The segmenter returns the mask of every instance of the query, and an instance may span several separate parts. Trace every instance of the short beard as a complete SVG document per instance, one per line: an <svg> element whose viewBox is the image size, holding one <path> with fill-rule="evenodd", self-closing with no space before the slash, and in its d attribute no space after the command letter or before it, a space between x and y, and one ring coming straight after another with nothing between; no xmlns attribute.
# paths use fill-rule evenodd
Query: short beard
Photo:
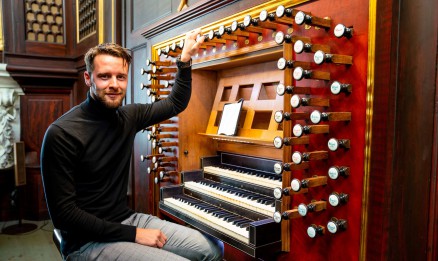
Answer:
<svg viewBox="0 0 438 261"><path fill-rule="evenodd" d="M105 96L102 97L95 93L91 90L90 91L93 95L90 96L95 99L98 102L105 106L106 108L111 109L116 109L122 106L124 97L117 103L113 102L109 102L105 100Z"/></svg>
<svg viewBox="0 0 438 261"><path fill-rule="evenodd" d="M106 108L111 109L115 109L119 108L122 104L123 103L123 99L119 100L121 101L117 103L115 102L109 102L99 96L96 96L97 101L104 105Z"/></svg>

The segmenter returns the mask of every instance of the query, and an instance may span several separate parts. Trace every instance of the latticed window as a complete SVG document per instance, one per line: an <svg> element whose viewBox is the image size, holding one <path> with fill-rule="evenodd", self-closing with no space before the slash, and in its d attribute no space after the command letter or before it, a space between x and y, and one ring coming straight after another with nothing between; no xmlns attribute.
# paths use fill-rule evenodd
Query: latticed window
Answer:
<svg viewBox="0 0 438 261"><path fill-rule="evenodd" d="M54 43L64 43L65 38L64 33L63 0L25 0L26 37L26 40L31 41Z"/></svg>

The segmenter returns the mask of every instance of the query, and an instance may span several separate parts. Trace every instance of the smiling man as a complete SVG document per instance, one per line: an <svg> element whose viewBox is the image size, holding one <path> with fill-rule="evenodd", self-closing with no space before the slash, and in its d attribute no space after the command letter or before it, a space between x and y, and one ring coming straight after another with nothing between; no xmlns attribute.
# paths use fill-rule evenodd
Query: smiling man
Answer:
<svg viewBox="0 0 438 261"><path fill-rule="evenodd" d="M191 56L196 53L202 41L197 42L196 37L200 31L194 30L186 35L184 47L180 58L177 62L178 70L172 90L167 98L152 104L131 104L122 106L128 84L128 74L131 58L129 51L116 44L102 44L92 48L85 54L86 71L84 75L85 83L90 88L86 100L62 116L49 126L43 141L41 156L41 167L47 204L54 226L60 230L63 238L61 249L65 260L221 260L223 251L223 244L189 228L165 221L151 215L135 212L126 206L129 170L132 149L136 133L145 128L176 115L185 109L188 104L191 93Z"/></svg>

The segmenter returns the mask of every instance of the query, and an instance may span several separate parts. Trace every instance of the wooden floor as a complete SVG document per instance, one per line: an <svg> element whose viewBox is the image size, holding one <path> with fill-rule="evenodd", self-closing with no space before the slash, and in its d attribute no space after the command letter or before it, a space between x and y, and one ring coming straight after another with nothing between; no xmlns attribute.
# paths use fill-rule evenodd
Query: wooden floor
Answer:
<svg viewBox="0 0 438 261"><path fill-rule="evenodd" d="M50 220L42 221L30 221L24 220L23 223L33 223L37 225L37 229L29 232L18 235L8 235L3 233L4 229L19 222L16 221L0 222L0 261L60 261L62 260L58 251L52 240L52 236L53 226Z"/></svg>

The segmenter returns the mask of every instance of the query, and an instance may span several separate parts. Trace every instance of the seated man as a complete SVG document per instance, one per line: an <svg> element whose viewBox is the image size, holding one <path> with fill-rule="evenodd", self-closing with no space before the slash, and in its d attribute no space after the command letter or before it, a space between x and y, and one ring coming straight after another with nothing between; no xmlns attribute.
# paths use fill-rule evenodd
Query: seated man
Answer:
<svg viewBox="0 0 438 261"><path fill-rule="evenodd" d="M187 33L181 56L177 62L178 70L173 88L168 98L152 104L132 104L121 106L126 93L131 55L127 50L116 44L102 44L90 49L85 55L86 70L84 76L86 85L90 87L86 100L62 116L49 126L44 138L41 155L41 166L43 181L49 212L55 227L61 230L63 239L61 250L66 260L218 260L222 258L223 246L221 242L208 237L195 230L176 224L162 220L154 216L135 212L127 207L127 192L130 161L135 136L138 131L176 115L187 107L191 93L191 56L196 53L202 40L196 41L196 36L200 33L199 29Z"/></svg>

